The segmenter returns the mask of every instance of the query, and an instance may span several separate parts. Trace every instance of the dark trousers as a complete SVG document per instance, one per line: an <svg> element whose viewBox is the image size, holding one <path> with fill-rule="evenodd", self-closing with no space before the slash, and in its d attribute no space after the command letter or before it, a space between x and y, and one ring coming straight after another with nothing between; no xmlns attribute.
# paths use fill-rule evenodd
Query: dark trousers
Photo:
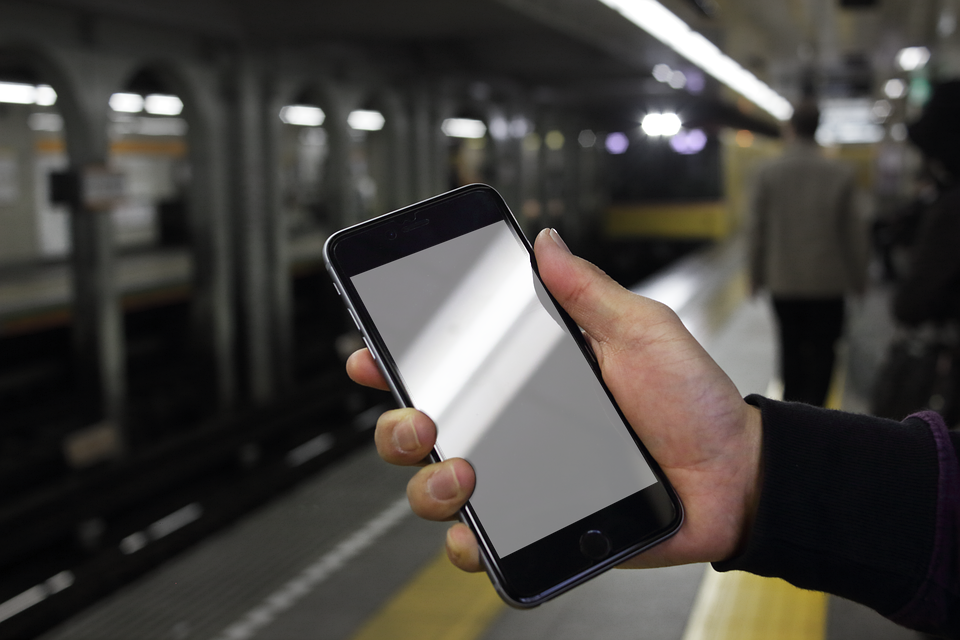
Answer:
<svg viewBox="0 0 960 640"><path fill-rule="evenodd" d="M802 402L823 407L828 393L835 361L835 344L842 333L844 317L844 298L804 299L788 299L773 297L773 304L778 320L781 351L781 371L784 387L784 400Z"/></svg>

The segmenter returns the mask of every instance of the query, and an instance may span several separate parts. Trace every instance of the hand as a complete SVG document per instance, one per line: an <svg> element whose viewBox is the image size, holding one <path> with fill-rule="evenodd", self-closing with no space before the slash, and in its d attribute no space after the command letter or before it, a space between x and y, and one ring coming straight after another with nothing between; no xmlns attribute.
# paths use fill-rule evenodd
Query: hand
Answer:
<svg viewBox="0 0 960 640"><path fill-rule="evenodd" d="M731 380L707 354L668 307L625 290L595 266L571 254L555 231L543 230L536 239L535 252L543 283L583 330L598 359L604 380L629 422L676 489L685 507L685 522L676 535L626 562L625 567L648 567L722 560L733 557L743 545L759 500L761 430L760 411L744 402ZM454 519L474 488L475 478L471 465L461 458L424 466L408 483L408 498L415 513L430 520ZM436 428L428 417L410 408L385 412L377 423L376 442L381 458L396 465L422 464L436 440ZM447 534L447 551L453 564L467 571L481 570L477 541L467 526L456 523ZM347 362L348 375L357 383L383 389L388 387L366 349L354 353Z"/></svg>

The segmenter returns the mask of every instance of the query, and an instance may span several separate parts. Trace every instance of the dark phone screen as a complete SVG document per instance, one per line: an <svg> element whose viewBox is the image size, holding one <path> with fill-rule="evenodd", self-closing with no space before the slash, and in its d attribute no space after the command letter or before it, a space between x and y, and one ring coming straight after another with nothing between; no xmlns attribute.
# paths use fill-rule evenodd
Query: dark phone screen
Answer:
<svg viewBox="0 0 960 640"><path fill-rule="evenodd" d="M658 482L655 476L531 268L529 253L508 222L501 220L349 277L399 370L403 385L415 406L434 419L438 427L438 448L443 458L464 457L476 469L477 485L470 502L498 555L504 557Z"/></svg>

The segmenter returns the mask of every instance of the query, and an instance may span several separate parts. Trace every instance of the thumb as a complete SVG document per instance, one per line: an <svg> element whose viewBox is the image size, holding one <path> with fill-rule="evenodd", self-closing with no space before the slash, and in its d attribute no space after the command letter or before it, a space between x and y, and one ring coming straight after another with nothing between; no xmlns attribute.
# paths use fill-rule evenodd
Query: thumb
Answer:
<svg viewBox="0 0 960 640"><path fill-rule="evenodd" d="M659 306L658 304L629 292L593 264L572 254L557 232L552 229L545 229L537 236L534 247L540 274L546 287L579 326L599 342L613 343L620 342L621 332L631 324L625 316L628 309L637 312L637 305Z"/></svg>

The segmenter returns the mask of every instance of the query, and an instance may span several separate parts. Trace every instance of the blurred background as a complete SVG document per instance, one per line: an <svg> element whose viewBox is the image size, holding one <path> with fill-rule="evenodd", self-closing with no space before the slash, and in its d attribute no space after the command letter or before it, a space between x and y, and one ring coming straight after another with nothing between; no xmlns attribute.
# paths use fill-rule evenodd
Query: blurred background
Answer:
<svg viewBox="0 0 960 640"><path fill-rule="evenodd" d="M458 186L483 181L500 190L530 237L545 226L557 228L570 246L629 287L679 263L687 284L670 286L676 308L697 299L705 319L685 318L691 325L719 331L746 297L739 246L751 176L758 163L781 152L780 127L800 99L816 99L824 115L816 137L825 152L855 165L863 220L883 227L923 194L920 156L907 143L906 126L929 100L932 82L960 77L958 0L368 0L165 0L0 0L0 637L33 637L56 628L61 637L212 637L303 567L294 562L243 596L232 597L219 618L184 623L183 604L169 603L167 617L137 619L131 603L122 605L132 627L72 623L170 565L306 487L349 496L353 481L335 475L359 456L369 465L373 423L392 399L348 384L342 362L361 343L322 267L322 243L332 231ZM349 637L419 565L418 560L376 589L358 576L360 611L330 627L320 612L306 625L321 637ZM317 558L403 490L392 475L389 494L367 487L371 512L333 506L306 529L339 523L302 556ZM849 392L866 394L884 342L850 343ZM871 269L878 288L901 261L895 227ZM288 543L267 536L245 553L270 555ZM228 637L276 637L265 622ZM257 582L204 568L220 582ZM693 595L675 616L683 630ZM441 548L432 528L428 554Z"/></svg>

